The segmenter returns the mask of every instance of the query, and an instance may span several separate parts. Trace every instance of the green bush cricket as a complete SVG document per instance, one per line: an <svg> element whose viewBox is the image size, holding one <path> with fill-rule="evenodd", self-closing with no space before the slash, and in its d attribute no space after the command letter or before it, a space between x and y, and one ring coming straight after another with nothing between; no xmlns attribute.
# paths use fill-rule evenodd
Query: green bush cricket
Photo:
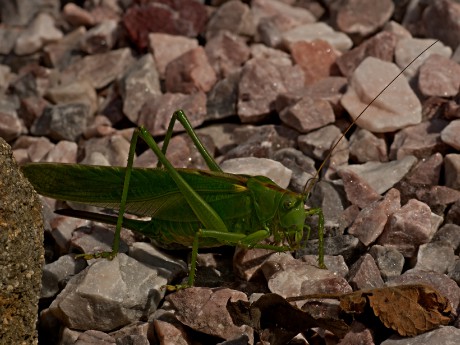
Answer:
<svg viewBox="0 0 460 345"><path fill-rule="evenodd" d="M304 221L312 215L318 215L318 233L319 239L318 266L325 269L323 244L324 218L321 208L305 209L305 203L326 162L335 148L357 119L347 129L334 145L314 176L305 187L303 193L295 193L280 187L267 177L240 175L224 173L200 141L183 111L178 109L172 117L161 149L147 130L141 126L135 130L131 140L127 167L92 166L75 164L33 163L24 166L23 171L38 193L55 199L72 201L107 208L118 209L118 217L84 211L66 210L59 212L71 216L117 225L111 251L93 254L82 254L87 259L101 257L112 258L118 253L122 226L141 233L153 239L158 245L179 244L192 248L190 270L187 284L179 287L194 286L198 248L236 245L251 248L263 248L278 251L291 251L299 248L305 232L308 240L310 229ZM176 120L180 122L209 167L210 171L174 168L165 156ZM158 164L156 169L133 168L136 144L140 136L158 157ZM150 221L124 218L125 212L140 216L150 216ZM403 73L404 69L369 104L360 114L358 119L391 83Z"/></svg>

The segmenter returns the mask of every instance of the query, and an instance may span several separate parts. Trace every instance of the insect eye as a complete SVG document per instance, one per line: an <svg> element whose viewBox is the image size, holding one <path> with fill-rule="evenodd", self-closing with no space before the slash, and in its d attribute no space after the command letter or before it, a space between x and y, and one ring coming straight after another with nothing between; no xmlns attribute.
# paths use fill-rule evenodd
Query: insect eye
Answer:
<svg viewBox="0 0 460 345"><path fill-rule="evenodd" d="M291 207L292 209L293 203L291 200L287 200L283 203L285 204L283 205L286 210L289 210Z"/></svg>

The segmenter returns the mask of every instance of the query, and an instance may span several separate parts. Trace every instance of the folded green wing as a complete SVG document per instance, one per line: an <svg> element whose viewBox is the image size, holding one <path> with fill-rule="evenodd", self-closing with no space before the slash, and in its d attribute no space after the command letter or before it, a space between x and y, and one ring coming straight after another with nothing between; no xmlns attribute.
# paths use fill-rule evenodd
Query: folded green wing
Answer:
<svg viewBox="0 0 460 345"><path fill-rule="evenodd" d="M77 202L105 208L118 209L120 203L125 171L124 167L93 166L73 164L36 163L24 165L22 170L39 194L57 199ZM126 208L126 212L140 216L148 216L166 220L196 221L196 217L165 169L156 169L134 168L131 177ZM177 169L186 182L196 191L224 218L237 218L247 214L250 201L250 194L245 185L247 179L242 176L215 172L185 169ZM225 211L225 215L220 214L219 210ZM228 207L235 204L239 207Z"/></svg>

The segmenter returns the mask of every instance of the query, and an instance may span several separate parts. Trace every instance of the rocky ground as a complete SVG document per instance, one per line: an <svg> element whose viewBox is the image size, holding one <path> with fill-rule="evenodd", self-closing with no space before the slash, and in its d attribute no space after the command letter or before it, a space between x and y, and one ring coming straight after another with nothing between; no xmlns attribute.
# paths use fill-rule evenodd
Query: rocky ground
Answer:
<svg viewBox="0 0 460 345"><path fill-rule="evenodd" d="M143 125L161 142L173 112L183 108L202 141L226 172L268 175L282 187L300 193L340 136L357 116L357 123L333 150L307 205L322 208L325 216L325 271L317 267L318 240L316 216L308 220L313 230L308 243L297 252L276 254L267 250L224 247L199 254L196 287L167 294L163 285L179 283L187 274L187 251L163 251L151 245L148 238L123 229L121 252L113 261L75 259L76 254L110 249L114 227L55 214L53 209L76 205L44 197L45 253L38 328L40 344L281 344L455 344L460 335L458 314L460 298L460 95L460 4L447 0L396 2L285 0L221 1L175 0L102 0L70 1L11 0L0 7L0 134L11 146L18 163L49 162L125 166L134 127ZM334 294L419 283L430 285L446 298L452 311L447 325L433 330L421 329L417 337L404 337L367 318L348 320L343 332L307 327L298 335L253 323L233 321L227 310L227 301L253 301L269 291L287 297L311 294ZM175 167L207 168L186 134L178 124L166 155ZM156 167L156 156L141 143L135 167ZM329 313L335 302L318 300L313 314L329 321L342 315ZM263 317L276 320L277 313L259 310ZM361 116L362 111L388 84L392 83ZM394 313L400 314L405 308L391 301ZM392 81L404 67L401 77Z"/></svg>

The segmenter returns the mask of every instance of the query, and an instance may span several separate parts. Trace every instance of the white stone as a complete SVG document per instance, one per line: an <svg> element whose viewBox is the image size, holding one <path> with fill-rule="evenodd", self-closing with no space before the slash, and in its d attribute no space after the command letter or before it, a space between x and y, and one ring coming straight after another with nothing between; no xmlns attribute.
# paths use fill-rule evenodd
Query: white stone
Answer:
<svg viewBox="0 0 460 345"><path fill-rule="evenodd" d="M443 45L440 41L433 39L402 38L398 41L395 48L395 60L397 65L402 69L407 67L404 72L404 75L410 79L416 75L419 69L419 68L428 57L433 54L437 54L445 57L450 58L452 54L452 50L450 47ZM417 58L418 55L423 52L423 54ZM424 52L423 51L428 48L430 48ZM434 45L430 47L433 43ZM417 59L413 61L416 57Z"/></svg>
<svg viewBox="0 0 460 345"><path fill-rule="evenodd" d="M334 31L332 27L322 22L301 25L283 33L283 40L285 45L288 46L293 43L299 41L304 41L311 42L317 39L320 39L329 43L333 47L339 51L344 52L349 50L353 44L352 40L345 34L337 31Z"/></svg>
<svg viewBox="0 0 460 345"><path fill-rule="evenodd" d="M286 188L289 184L292 175L292 171L277 161L265 158L247 157L237 158L227 160L222 163L221 167L224 172L235 174L244 174L253 176L260 175L265 176L271 179L282 188Z"/></svg>
<svg viewBox="0 0 460 345"><path fill-rule="evenodd" d="M395 64L383 61L373 57L368 57L357 67L352 76L347 91L341 99L342 104L359 127L378 133L392 132L402 128L420 123L422 119L422 107L420 101L412 90L406 78L399 76L396 80L392 81L400 72L399 68ZM362 116L360 115L367 106L369 106ZM391 83L391 85L385 90L383 89ZM382 90L384 91L379 95Z"/></svg>

